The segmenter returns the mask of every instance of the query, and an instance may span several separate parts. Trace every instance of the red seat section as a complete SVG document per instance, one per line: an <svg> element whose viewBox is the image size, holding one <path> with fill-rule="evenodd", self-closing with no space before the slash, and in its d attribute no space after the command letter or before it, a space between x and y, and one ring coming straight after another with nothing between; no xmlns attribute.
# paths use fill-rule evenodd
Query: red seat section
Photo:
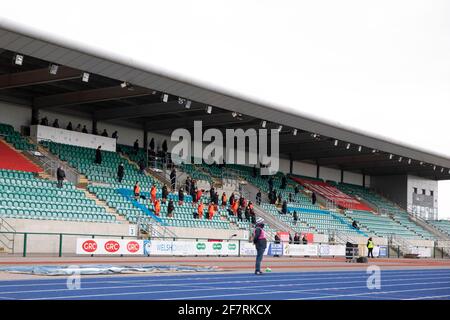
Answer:
<svg viewBox="0 0 450 320"><path fill-rule="evenodd" d="M348 209L367 211L374 211L366 205L355 198L351 196L344 193L338 189L324 182L299 178L297 177L292 177L290 178L299 183L308 189L326 198L335 202L339 206Z"/></svg>
<svg viewBox="0 0 450 320"><path fill-rule="evenodd" d="M17 170L29 172L33 172L35 173L42 172L43 170L25 157L25 156L18 152L3 141L0 140L0 169Z"/></svg>

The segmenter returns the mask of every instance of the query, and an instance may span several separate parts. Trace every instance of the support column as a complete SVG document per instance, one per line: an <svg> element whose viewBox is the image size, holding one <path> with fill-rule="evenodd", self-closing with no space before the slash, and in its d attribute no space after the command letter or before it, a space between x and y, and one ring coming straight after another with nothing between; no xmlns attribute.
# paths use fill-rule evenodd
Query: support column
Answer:
<svg viewBox="0 0 450 320"><path fill-rule="evenodd" d="M32 108L31 119L31 125L35 125L39 124L39 109L33 104Z"/></svg>
<svg viewBox="0 0 450 320"><path fill-rule="evenodd" d="M345 170L341 169L341 178L340 182L343 183L344 181L344 171Z"/></svg>
<svg viewBox="0 0 450 320"><path fill-rule="evenodd" d="M363 171L363 187L366 187L366 175Z"/></svg>
<svg viewBox="0 0 450 320"><path fill-rule="evenodd" d="M316 161L316 171L317 169L316 174L316 178L318 178L319 180L320 176L320 166L318 161Z"/></svg>
<svg viewBox="0 0 450 320"><path fill-rule="evenodd" d="M92 121L92 134L98 134L98 130L97 125L98 122L97 119L93 118Z"/></svg>
<svg viewBox="0 0 450 320"><path fill-rule="evenodd" d="M149 146L148 139L148 127L146 122L144 123L143 132L143 147L145 151L145 156L146 154L145 161L146 162L145 164L147 169L149 167L148 158L148 144Z"/></svg>
<svg viewBox="0 0 450 320"><path fill-rule="evenodd" d="M290 153L289 156L290 164L290 168L289 170L290 174L293 174L293 162L292 153Z"/></svg>

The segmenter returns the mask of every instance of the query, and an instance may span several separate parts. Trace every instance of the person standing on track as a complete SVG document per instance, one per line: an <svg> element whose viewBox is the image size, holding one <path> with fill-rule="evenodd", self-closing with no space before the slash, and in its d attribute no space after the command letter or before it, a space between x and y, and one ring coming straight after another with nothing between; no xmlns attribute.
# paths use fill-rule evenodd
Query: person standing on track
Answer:
<svg viewBox="0 0 450 320"><path fill-rule="evenodd" d="M261 217L256 220L256 226L253 239L253 242L255 245L257 253L256 259L255 270L255 275L262 275L261 269L261 265L264 253L267 246L267 242L266 237L264 230L264 221Z"/></svg>
<svg viewBox="0 0 450 320"><path fill-rule="evenodd" d="M367 244L368 252L368 258L374 258L373 253L374 244L372 239L371 236L368 240Z"/></svg>

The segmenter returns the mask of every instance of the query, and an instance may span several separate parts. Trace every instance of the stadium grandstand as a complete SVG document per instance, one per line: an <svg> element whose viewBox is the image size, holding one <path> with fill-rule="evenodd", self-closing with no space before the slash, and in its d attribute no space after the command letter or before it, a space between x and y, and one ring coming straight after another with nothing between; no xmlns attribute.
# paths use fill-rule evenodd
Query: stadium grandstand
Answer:
<svg viewBox="0 0 450 320"><path fill-rule="evenodd" d="M346 256L345 250L350 244L358 247L361 255L367 255L367 242L370 237L376 245L378 258L396 257L448 258L450 253L450 221L438 219L438 180L450 180L450 159L417 149L305 117L177 79L118 60L4 25L0 26L0 255L8 256L47 255L71 256L94 253L85 243L99 239L125 239L168 242L194 242L198 251L213 246L208 255L230 256L245 255L258 218L264 219L267 237L270 243L291 245L291 253L273 248L272 255L295 255L294 248L303 256ZM276 129L279 134L279 169L271 175L263 175L261 164L188 162L177 163L171 149L176 143L170 139L174 130L182 128L195 135L194 121L202 121L203 130L214 128L225 134L226 129ZM196 251L185 250L172 255L202 255ZM296 247L315 246L315 254ZM113 251L122 255L135 254L127 244L129 252ZM155 254L168 255L155 246ZM339 247L335 253L329 253L333 246ZM107 251L94 254L101 256L112 252Z"/></svg>

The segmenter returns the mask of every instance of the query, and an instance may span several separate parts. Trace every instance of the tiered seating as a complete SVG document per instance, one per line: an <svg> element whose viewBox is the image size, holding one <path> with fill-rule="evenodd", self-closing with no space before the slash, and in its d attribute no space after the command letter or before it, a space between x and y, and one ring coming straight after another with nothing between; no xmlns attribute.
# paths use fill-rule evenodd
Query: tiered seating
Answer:
<svg viewBox="0 0 450 320"><path fill-rule="evenodd" d="M435 227L442 232L445 233L450 236L450 220L429 220L427 222Z"/></svg>
<svg viewBox="0 0 450 320"><path fill-rule="evenodd" d="M36 150L35 145L34 145L30 143L16 131L14 129L11 125L0 123L0 136L4 136L6 141L14 146L14 148L18 149L19 150Z"/></svg>
<svg viewBox="0 0 450 320"><path fill-rule="evenodd" d="M434 235L429 232L408 219L408 213L397 206L393 203L367 188L351 184L338 184L335 186L342 191L355 196L362 198L371 203L380 210L381 213L391 215L397 224L401 224L403 228L407 228L407 229L414 234L408 233L405 235L409 238L421 238L431 240L435 239ZM389 216L387 219L392 220ZM392 230L387 230L388 233Z"/></svg>
<svg viewBox="0 0 450 320"><path fill-rule="evenodd" d="M93 200L87 199L82 191L76 189L74 185L65 183L63 188L57 188L56 182L39 179L35 178L32 173L16 171L0 170L0 216L7 218L16 218L46 220L79 221L88 222L115 222L115 216L108 214L103 207L97 206Z"/></svg>
<svg viewBox="0 0 450 320"><path fill-rule="evenodd" d="M345 208L356 210L360 210L371 211L371 208L357 200L357 199L351 196L344 193L337 188L331 185L324 182L315 180L300 178L293 176L290 178L306 187L310 190L334 202L339 206Z"/></svg>
<svg viewBox="0 0 450 320"><path fill-rule="evenodd" d="M94 149L43 141L42 144L48 148L53 153L58 156L61 160L66 161L73 167L86 176L90 181L106 183L116 188L131 188L138 180L142 189L146 188L150 189L151 185L155 184L160 188L160 183L151 177L140 173L138 169L120 156L118 153L107 151L102 151L102 164L94 164L95 154L96 150ZM123 163L125 170L125 174L121 184L117 182L117 168L120 163Z"/></svg>
<svg viewBox="0 0 450 320"><path fill-rule="evenodd" d="M160 216L165 225L180 227L206 228L227 229L231 228L227 210L219 207L219 212L215 214L212 221L207 219L207 205L205 205L204 215L203 219L193 219L193 212L197 210L193 205L191 196L185 195L185 202L182 206L178 205L178 194L170 193L168 199L174 201L175 208L172 219L167 217L167 204L162 204L161 209ZM118 193L115 189L102 186L88 186L89 191L96 193L99 199L106 201L109 207L116 208L117 212L125 217L129 221L133 223L137 223L139 219L143 222L151 222L151 217L137 207L128 199ZM154 210L153 205L149 199L149 193L144 192L143 195L147 196L147 200L140 199L139 202L144 205L152 211ZM205 204L209 202L209 196L203 195L201 199ZM158 192L156 197L160 198L161 194Z"/></svg>
<svg viewBox="0 0 450 320"><path fill-rule="evenodd" d="M384 237L388 238L393 235L402 237L408 239L421 239L422 237L414 232L403 225L393 220L387 216L378 216L366 211L346 211L346 214L358 222L358 225L363 226L375 234L380 237Z"/></svg>
<svg viewBox="0 0 450 320"><path fill-rule="evenodd" d="M296 226L294 223L293 218L291 214L281 215L278 210L276 206L271 204L264 203L260 205L264 210L264 211L269 213L275 217L282 220L284 222L291 226L292 229L299 233L317 233L318 231L317 229L312 226L307 224L306 222L302 222L299 214L299 221L298 219Z"/></svg>

